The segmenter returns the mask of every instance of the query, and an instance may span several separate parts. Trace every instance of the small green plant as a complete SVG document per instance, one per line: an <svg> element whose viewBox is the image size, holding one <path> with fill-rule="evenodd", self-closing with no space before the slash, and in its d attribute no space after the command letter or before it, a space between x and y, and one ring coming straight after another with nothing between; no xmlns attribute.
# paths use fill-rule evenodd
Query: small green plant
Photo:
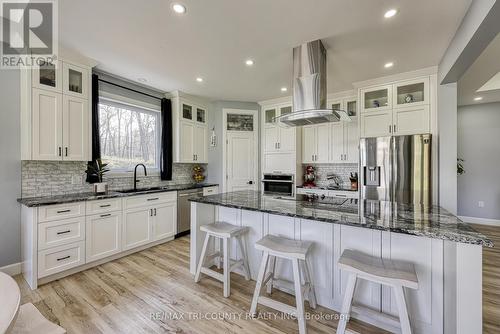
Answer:
<svg viewBox="0 0 500 334"><path fill-rule="evenodd" d="M458 175L462 175L465 173L464 164L463 166L464 160L460 158L457 158L457 173Z"/></svg>
<svg viewBox="0 0 500 334"><path fill-rule="evenodd" d="M96 176L100 184L103 180L103 177L105 173L109 172L109 168L106 168L108 164L104 163L102 163L101 159L97 159L91 164L89 164L88 169L87 167L86 173L91 176Z"/></svg>

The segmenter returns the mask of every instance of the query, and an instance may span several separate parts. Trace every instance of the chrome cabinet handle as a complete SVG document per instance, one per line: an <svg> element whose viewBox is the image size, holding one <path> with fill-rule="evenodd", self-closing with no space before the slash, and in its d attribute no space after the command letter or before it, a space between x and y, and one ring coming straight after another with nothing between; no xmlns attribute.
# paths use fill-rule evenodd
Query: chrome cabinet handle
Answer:
<svg viewBox="0 0 500 334"><path fill-rule="evenodd" d="M389 133L392 133L392 127L393 126L389 125Z"/></svg>
<svg viewBox="0 0 500 334"><path fill-rule="evenodd" d="M396 125L393 125L393 132L396 133L397 131Z"/></svg>
<svg viewBox="0 0 500 334"><path fill-rule="evenodd" d="M158 215L157 214L157 210L158 209L154 208L154 216Z"/></svg>

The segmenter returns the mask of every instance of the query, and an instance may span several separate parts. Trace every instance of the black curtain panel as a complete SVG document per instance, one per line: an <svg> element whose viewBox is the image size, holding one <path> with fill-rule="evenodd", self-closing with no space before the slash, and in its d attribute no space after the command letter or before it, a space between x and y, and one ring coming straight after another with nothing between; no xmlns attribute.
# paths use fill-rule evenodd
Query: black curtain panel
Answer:
<svg viewBox="0 0 500 334"><path fill-rule="evenodd" d="M172 109L171 100L164 98L161 101L161 125L162 129L161 134L161 143L160 166L160 172L161 180L172 180L173 149L172 124Z"/></svg>
<svg viewBox="0 0 500 334"><path fill-rule="evenodd" d="M96 160L101 158L100 140L99 131L99 82L98 75L92 73L92 111L91 115L92 119L92 127L91 131L92 141L92 161L88 161L88 165L94 164ZM87 182L91 183L95 183L99 182L98 176L87 173Z"/></svg>

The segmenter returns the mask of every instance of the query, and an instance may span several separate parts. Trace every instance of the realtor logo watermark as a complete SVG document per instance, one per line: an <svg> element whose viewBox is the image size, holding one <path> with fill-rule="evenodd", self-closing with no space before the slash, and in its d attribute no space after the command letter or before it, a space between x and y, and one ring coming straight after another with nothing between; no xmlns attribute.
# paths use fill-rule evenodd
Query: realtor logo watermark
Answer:
<svg viewBox="0 0 500 334"><path fill-rule="evenodd" d="M1 30L1 48L0 55L1 59L0 66L3 69L28 68L47 65L56 65L58 46L57 0L0 0L0 14L2 19Z"/></svg>

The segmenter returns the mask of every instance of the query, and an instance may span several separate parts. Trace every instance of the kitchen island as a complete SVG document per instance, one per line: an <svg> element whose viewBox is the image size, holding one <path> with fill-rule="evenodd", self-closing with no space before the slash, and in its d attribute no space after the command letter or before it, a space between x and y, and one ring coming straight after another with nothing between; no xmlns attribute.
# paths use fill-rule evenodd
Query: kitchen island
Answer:
<svg viewBox="0 0 500 334"><path fill-rule="evenodd" d="M328 198L310 202L305 197L297 200L262 196L259 192L241 191L192 199L191 216L191 257L190 270L193 275L200 256L204 235L199 229L201 225L222 221L237 225L249 227L246 243L252 279L256 277L262 254L254 248L254 243L267 234L271 234L299 240L306 240L314 242L310 257L318 304L336 311L340 310L347 277L337 266L338 259L345 249L354 249L373 256L408 261L414 263L419 281L419 290L407 291L408 306L415 333L480 333L482 329L482 247L493 247L492 241L445 210L435 206L426 207L400 204L382 201L358 201L354 199L340 199ZM397 316L397 309L390 289L375 283L362 282L357 285L354 302L389 315ZM353 311L351 316L397 333L397 328L365 313ZM277 277L291 281L291 264L280 261L277 266ZM239 257L236 245L232 245L231 252L233 258ZM277 287L292 294L287 285Z"/></svg>

